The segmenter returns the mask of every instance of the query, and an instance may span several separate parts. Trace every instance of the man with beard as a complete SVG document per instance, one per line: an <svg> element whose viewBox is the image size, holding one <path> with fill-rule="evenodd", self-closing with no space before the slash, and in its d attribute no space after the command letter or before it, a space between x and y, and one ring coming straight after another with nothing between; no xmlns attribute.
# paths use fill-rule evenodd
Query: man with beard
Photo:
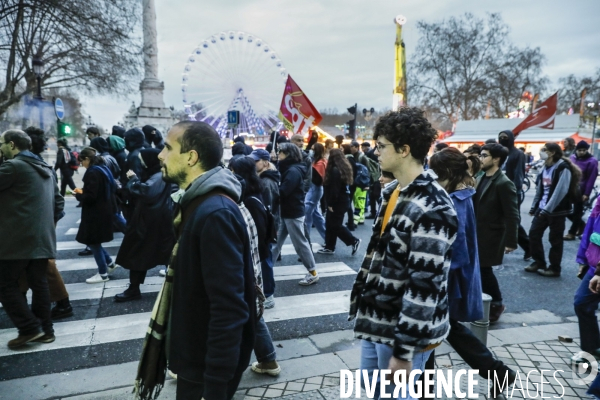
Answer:
<svg viewBox="0 0 600 400"><path fill-rule="evenodd" d="M175 246L162 293L172 294L158 296L139 368L136 389L141 398L154 398L164 382L166 370L166 349L169 349L169 369L177 375L177 399L231 399L235 393L243 372L248 366L254 342L254 329L256 322L256 306L255 281L250 241L245 220L237 204L241 196L241 185L232 173L220 166L223 151L221 138L209 124L187 120L174 125L167 135L164 148L159 155L164 180L178 185L183 192L177 203L179 209L174 221L178 239ZM164 332L167 320L169 331L165 338Z"/></svg>
<svg viewBox="0 0 600 400"><path fill-rule="evenodd" d="M518 226L520 221L516 191L514 185L501 169L508 156L508 150L500 144L486 144L482 148L479 156L482 164L481 169L486 173L477 179L477 190L474 200L474 206L477 222L477 241L480 249L479 256L483 292L491 296L492 300L489 319L491 323L497 322L505 308L497 279L494 274L492 267L503 263L503 255L513 252L517 246Z"/></svg>
<svg viewBox="0 0 600 400"><path fill-rule="evenodd" d="M508 149L508 156L506 162L501 166L506 175L513 183L517 192L517 197L519 209L520 211L521 202L524 197L522 193L523 183L525 176L527 157L523 152L515 147L514 142L515 140L513 132L509 130L506 130L499 133L498 142L503 146ZM529 238L524 228L519 223L518 238L518 244L525 252L523 259L527 261L527 260L531 259Z"/></svg>

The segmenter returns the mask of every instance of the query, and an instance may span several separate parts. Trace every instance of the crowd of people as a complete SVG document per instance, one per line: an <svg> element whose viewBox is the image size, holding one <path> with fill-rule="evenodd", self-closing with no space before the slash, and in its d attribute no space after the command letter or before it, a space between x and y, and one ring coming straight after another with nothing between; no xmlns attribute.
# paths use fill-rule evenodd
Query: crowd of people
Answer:
<svg viewBox="0 0 600 400"><path fill-rule="evenodd" d="M81 205L81 222L76 240L87 247L80 255L92 255L99 270L86 283L104 283L118 265L129 270L130 286L114 298L119 302L138 300L148 270L160 265L169 266L160 273L166 278L153 310L135 384L139 398L153 398L161 391L168 369L178 379L177 399L231 399L254 350L257 361L250 366L255 373L277 376L281 371L263 310L276 307L274 269L288 235L306 274L298 283L304 287L320 281L312 243L323 243L317 254L334 255L339 238L353 257L361 250L361 239L352 231L372 218L372 233L351 292L349 319L353 321L355 336L361 340L361 369L371 372L385 367L394 371L432 368L436 347L446 340L468 364L486 378L492 371L512 385L516 373L501 362L462 324L483 318L483 292L492 297L489 321L495 324L506 309L493 267L503 263L504 255L522 247L525 260L533 260L524 270L546 277L561 277L564 241L581 239L577 260L582 281L575 297L575 310L580 322L582 350L600 356L600 333L595 315L600 299L600 205L596 204L586 224L583 220L583 204L588 200L599 172L588 142L545 143L539 154L544 164L537 177L529 233L522 226L520 209L528 155L516 146L512 131L503 131L483 145L474 144L463 151L435 141L438 135L419 108L405 108L379 117L374 129L374 143L318 142L317 132L310 132L306 145L302 134L287 138L274 133L267 149L255 149L236 137L228 165L224 165L222 140L210 125L200 122L179 122L164 136L152 126L126 130L116 125L106 139L93 126L86 131L91 145L74 152L64 139L59 140L56 163L52 168L40 157L46 146L42 131L34 128L4 131L0 139L0 203L5 213L0 229L5 239L0 246L0 301L18 330L18 337L7 344L12 350L34 342L49 343L55 340L52 321L73 315L68 294L56 266L56 222L64 216L64 198L68 186ZM101 246L113 240L115 231L125 233L115 260ZM81 189L76 187L72 176L80 166L86 168ZM548 229L550 248L547 260L542 239ZM23 294L32 289L31 309ZM566 217L573 223L565 236ZM13 229L18 224L32 229Z"/></svg>

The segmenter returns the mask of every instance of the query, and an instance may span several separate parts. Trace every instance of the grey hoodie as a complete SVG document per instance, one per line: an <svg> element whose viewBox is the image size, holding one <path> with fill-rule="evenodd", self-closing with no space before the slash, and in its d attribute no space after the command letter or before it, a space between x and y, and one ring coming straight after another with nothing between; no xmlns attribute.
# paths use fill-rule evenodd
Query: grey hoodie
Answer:
<svg viewBox="0 0 600 400"><path fill-rule="evenodd" d="M231 171L222 167L218 166L206 172L193 181L191 185L186 190L180 202L182 207L185 208L190 201L197 197L208 193L216 189L222 190L228 196L237 203L241 200L242 188L240 183L236 178Z"/></svg>

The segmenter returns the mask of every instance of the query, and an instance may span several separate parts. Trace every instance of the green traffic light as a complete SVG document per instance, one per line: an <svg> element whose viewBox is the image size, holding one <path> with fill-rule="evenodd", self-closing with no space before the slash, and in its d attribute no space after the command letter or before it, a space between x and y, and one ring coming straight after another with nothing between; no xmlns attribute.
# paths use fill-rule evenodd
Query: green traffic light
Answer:
<svg viewBox="0 0 600 400"><path fill-rule="evenodd" d="M68 135L71 134L71 127L69 125L65 125L64 128L64 133Z"/></svg>

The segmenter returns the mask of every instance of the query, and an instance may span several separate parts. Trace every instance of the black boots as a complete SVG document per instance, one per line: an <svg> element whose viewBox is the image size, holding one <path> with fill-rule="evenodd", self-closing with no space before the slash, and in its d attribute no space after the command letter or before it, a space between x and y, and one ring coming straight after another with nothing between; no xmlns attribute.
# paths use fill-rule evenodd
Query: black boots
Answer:
<svg viewBox="0 0 600 400"><path fill-rule="evenodd" d="M115 301L118 302L125 302L134 300L141 299L141 293L139 287L139 285L130 284L128 288L122 293L115 296Z"/></svg>

